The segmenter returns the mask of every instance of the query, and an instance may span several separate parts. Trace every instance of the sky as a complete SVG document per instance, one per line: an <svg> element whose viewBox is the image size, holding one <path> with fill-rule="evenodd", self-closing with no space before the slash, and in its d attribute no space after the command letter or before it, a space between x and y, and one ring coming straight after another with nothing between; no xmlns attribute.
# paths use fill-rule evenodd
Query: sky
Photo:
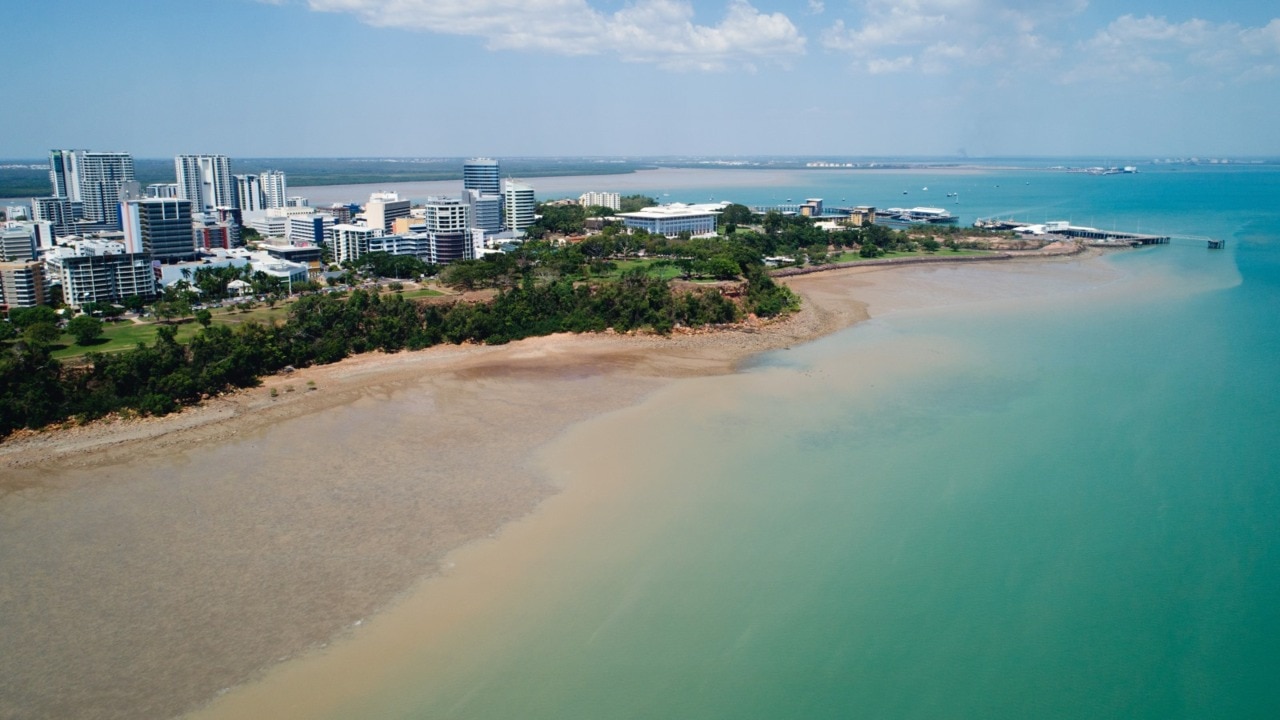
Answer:
<svg viewBox="0 0 1280 720"><path fill-rule="evenodd" d="M44 0L10 11L0 55L6 83L0 127L0 158L43 158L51 148L122 150L143 158L214 152L234 157L697 156L1026 156L1153 157L1280 156L1280 8L1274 2L1147 0L491 0Z"/></svg>

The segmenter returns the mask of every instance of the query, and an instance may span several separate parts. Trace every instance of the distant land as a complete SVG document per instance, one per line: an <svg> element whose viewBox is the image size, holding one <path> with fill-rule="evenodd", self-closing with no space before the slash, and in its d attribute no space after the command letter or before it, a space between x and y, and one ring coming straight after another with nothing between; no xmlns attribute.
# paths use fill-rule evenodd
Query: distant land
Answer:
<svg viewBox="0 0 1280 720"><path fill-rule="evenodd" d="M1044 157L1011 158L925 157L852 157L830 156L764 156L718 157L674 156L629 157L499 157L504 176L516 178L626 174L643 169L664 168L820 169L984 166L989 167L1049 167L1066 163L1083 166L1111 166L1163 164L1276 164L1276 158L1078 158ZM464 158L230 158L231 169L234 174L249 174L272 170L285 171L289 187L460 180ZM47 158L23 159L0 159L0 198L31 198L50 194ZM136 180L143 185L175 182L173 158L134 158Z"/></svg>

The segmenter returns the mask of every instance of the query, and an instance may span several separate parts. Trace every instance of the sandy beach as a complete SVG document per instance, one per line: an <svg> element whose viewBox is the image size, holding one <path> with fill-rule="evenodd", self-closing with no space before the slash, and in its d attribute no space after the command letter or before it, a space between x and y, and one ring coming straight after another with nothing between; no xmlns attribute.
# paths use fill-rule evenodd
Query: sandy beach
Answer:
<svg viewBox="0 0 1280 720"><path fill-rule="evenodd" d="M502 346L439 347L417 353L375 354L268 378L263 385L166 418L111 422L10 438L0 446L0 536L5 540L0 566L0 717L163 718L188 712L294 658L303 658L335 641L342 646L445 567L458 549L493 535L561 490L534 463L535 453L578 422L631 405L683 378L732 372L744 358L826 335L876 315L976 301L999 301L1113 281L1115 271L1092 256L940 267L858 267L786 279L806 299L803 311L781 322L667 337L603 335L542 337Z"/></svg>

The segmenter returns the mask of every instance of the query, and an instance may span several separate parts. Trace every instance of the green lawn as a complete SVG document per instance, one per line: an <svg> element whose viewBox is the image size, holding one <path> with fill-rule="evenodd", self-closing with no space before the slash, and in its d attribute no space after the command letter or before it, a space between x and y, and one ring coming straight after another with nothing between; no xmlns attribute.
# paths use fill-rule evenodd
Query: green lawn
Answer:
<svg viewBox="0 0 1280 720"><path fill-rule="evenodd" d="M643 269L647 274L661 279L668 280L679 278L682 274L681 270L673 264L657 264L663 261L655 259L639 258L619 261L613 261L616 266L615 270L602 275L593 275L592 279L616 280L624 273L636 269Z"/></svg>
<svg viewBox="0 0 1280 720"><path fill-rule="evenodd" d="M154 342L159 325L154 323L138 324L125 321L105 324L103 336L94 344L87 346L76 345L72 336L65 334L54 344L53 359L65 360L82 356L89 352L116 352L134 348L139 341L149 345ZM201 327L191 319L178 326L177 340L181 342L188 342Z"/></svg>
<svg viewBox="0 0 1280 720"><path fill-rule="evenodd" d="M153 342L162 323L149 321L139 324L126 321L105 323L103 336L94 344L87 346L76 345L72 336L65 334L54 344L53 358L60 360L78 358L90 352L117 352L134 348L139 341L150 346ZM256 321L264 324L285 321L288 311L288 304L272 307L260 306L243 312L234 306L211 309L214 324L236 325ZM176 338L180 343L188 342L200 331L200 326L191 316L176 323L178 330Z"/></svg>
<svg viewBox="0 0 1280 720"><path fill-rule="evenodd" d="M421 289L407 290L397 293L401 295L406 299L414 299L419 298L443 296L445 293L429 288L419 288Z"/></svg>

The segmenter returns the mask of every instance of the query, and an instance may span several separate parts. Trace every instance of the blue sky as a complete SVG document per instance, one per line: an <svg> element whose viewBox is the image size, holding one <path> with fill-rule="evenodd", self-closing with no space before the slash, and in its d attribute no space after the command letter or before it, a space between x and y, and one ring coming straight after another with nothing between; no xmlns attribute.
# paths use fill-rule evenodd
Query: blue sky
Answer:
<svg viewBox="0 0 1280 720"><path fill-rule="evenodd" d="M1012 0L318 0L43 0L11 13L0 55L7 79L0 157L42 157L54 146L128 151L141 158L191 152L236 156L701 155L1077 155L1125 157L1280 155L1280 9L1263 2Z"/></svg>

